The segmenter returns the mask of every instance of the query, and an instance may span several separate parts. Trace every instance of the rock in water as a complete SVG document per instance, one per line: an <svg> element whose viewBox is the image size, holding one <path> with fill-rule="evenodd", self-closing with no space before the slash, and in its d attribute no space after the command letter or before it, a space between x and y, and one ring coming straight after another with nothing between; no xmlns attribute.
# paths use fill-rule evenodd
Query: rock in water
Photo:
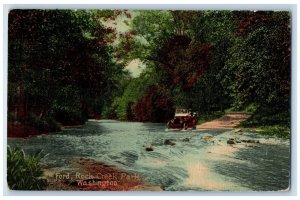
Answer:
<svg viewBox="0 0 300 200"><path fill-rule="evenodd" d="M257 140L247 140L247 143L258 143L260 142ZM259 142L257 142L257 141L258 141Z"/></svg>
<svg viewBox="0 0 300 200"><path fill-rule="evenodd" d="M153 151L154 149L152 145L150 144L145 144L142 146L146 148L144 149L147 151Z"/></svg>
<svg viewBox="0 0 300 200"><path fill-rule="evenodd" d="M210 135L206 135L206 136L201 137L201 140L208 142L209 141L213 141L214 140L214 136Z"/></svg>
<svg viewBox="0 0 300 200"><path fill-rule="evenodd" d="M231 139L229 139L228 141L227 139L227 144L235 144L235 141Z"/></svg>
<svg viewBox="0 0 300 200"><path fill-rule="evenodd" d="M164 142L165 145L170 145L174 146L176 143L170 139L166 139Z"/></svg>
<svg viewBox="0 0 300 200"><path fill-rule="evenodd" d="M154 149L151 145L150 147L146 147L145 150L148 151L153 151Z"/></svg>
<svg viewBox="0 0 300 200"><path fill-rule="evenodd" d="M241 140L240 139L236 139L235 142L237 143L241 143Z"/></svg>
<svg viewBox="0 0 300 200"><path fill-rule="evenodd" d="M190 141L190 138L188 137L186 138L185 138L181 141L188 142Z"/></svg>
<svg viewBox="0 0 300 200"><path fill-rule="evenodd" d="M258 140L254 140L248 139L250 140L241 140L242 142L247 143L260 143L260 141Z"/></svg>

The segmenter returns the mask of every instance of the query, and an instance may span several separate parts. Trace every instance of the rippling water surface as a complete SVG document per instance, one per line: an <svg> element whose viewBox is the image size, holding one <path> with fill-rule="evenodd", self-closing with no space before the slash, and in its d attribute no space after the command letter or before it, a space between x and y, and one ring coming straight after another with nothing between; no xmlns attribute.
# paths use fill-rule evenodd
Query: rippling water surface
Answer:
<svg viewBox="0 0 300 200"><path fill-rule="evenodd" d="M289 187L290 157L290 150L289 141L259 135L253 132L241 133L235 133L231 131L221 130L215 131L211 130L203 131L167 131L164 124L146 123L124 122L110 120L88 121L83 127L66 129L59 133L39 136L28 139L9 139L8 144L12 146L21 146L28 154L42 148L48 155L44 161L47 166L56 170L69 170L68 159L75 157L91 158L95 160L115 165L123 169L141 174L149 185L157 185L165 190L188 191L186 190L209 191L265 191L284 190ZM252 145L243 143L231 146L226 143L227 139L235 137L242 139L256 138L260 140L259 144ZM176 146L164 145L165 139L175 139ZM152 144L155 150L150 152L145 151L144 144ZM208 135L214 138L207 140L200 139ZM184 141L188 136L190 141Z"/></svg>

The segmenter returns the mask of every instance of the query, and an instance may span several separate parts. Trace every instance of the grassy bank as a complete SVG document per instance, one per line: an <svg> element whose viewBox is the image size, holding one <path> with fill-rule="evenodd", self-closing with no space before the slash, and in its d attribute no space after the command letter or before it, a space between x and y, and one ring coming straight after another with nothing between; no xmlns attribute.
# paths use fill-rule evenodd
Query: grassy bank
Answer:
<svg viewBox="0 0 300 200"><path fill-rule="evenodd" d="M277 125L272 125L274 126L263 126L256 128L257 131L262 134L266 135L270 135L275 136L281 138L289 139L290 137L290 129L291 128Z"/></svg>
<svg viewBox="0 0 300 200"><path fill-rule="evenodd" d="M255 112L249 119L244 122L241 123L239 127L241 128L245 128L245 129L249 128L257 130L260 133L266 135L276 136L276 137L289 139L291 131L290 130L290 116L288 112L272 114Z"/></svg>

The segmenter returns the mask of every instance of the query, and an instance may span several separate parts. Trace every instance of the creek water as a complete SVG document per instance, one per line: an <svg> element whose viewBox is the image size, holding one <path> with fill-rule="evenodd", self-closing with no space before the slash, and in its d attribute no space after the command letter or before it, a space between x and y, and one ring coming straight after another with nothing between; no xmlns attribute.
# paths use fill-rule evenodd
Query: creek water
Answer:
<svg viewBox="0 0 300 200"><path fill-rule="evenodd" d="M48 154L43 161L43 165L56 171L72 170L68 160L72 158L90 158L100 162L111 164L123 169L139 174L144 178L147 185L160 186L163 190L174 191L276 191L288 189L290 178L290 141L262 135L250 131L238 133L230 130L207 130L167 131L165 124L151 123L125 122L110 120L90 120L82 127L65 129L61 132L38 136L26 139L9 138L7 143L11 146L18 146L24 149L25 153L29 154L41 149ZM259 140L259 144L240 143L235 145L227 145L228 138L252 139ZM163 144L166 139L172 139L177 144L173 146ZM154 151L145 150L144 144L152 144Z"/></svg>

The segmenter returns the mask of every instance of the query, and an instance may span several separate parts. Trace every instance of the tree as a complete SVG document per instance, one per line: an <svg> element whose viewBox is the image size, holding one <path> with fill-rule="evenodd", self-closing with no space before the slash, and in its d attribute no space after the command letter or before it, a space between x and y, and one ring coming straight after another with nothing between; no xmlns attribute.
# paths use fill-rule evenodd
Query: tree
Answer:
<svg viewBox="0 0 300 200"><path fill-rule="evenodd" d="M108 111L105 116L109 116L110 114L115 112L118 119L125 120L133 120L137 119L131 115L134 114L135 107L138 102L142 97L147 90L150 85L154 85L158 83L158 78L156 75L154 70L150 67L145 70L141 73L139 77L128 79L128 83L125 87L124 92L120 95L115 97L114 101L113 101L112 105L109 106Z"/></svg>
<svg viewBox="0 0 300 200"><path fill-rule="evenodd" d="M82 123L91 114L96 113L100 114L105 103L105 98L111 96L108 94L117 87L114 74L122 74L122 66L115 63L112 59L112 47L101 42L110 34L96 17L103 15L107 15L106 11L85 11L81 10L77 11L67 10L12 10L9 14L9 77L9 101L8 99L9 112L14 112L19 121L25 121L30 117L30 113L33 113L42 119L48 116L52 116L63 123Z"/></svg>
<svg viewBox="0 0 300 200"><path fill-rule="evenodd" d="M204 73L211 60L211 45L207 42L200 42L196 41L191 28L193 22L196 20L197 12L191 11L154 11L152 12L144 11L139 13L136 18L134 18L132 27L136 34L138 39L142 36L144 43L141 48L148 50L146 51L139 51L139 53L132 52L132 54L138 57L147 63L153 63L156 73L160 78L159 85L161 86L161 90L169 90L168 93L174 99L180 99L176 98L193 87L197 81ZM182 102L176 101L177 106L182 106ZM176 90L180 84L180 91Z"/></svg>
<svg viewBox="0 0 300 200"><path fill-rule="evenodd" d="M238 22L237 37L234 45L230 50L231 57L227 60L225 69L227 74L224 82L230 90L235 100L235 106L242 107L254 103L261 109L270 113L285 111L289 110L290 94L290 19L289 12L240 12L235 14Z"/></svg>
<svg viewBox="0 0 300 200"><path fill-rule="evenodd" d="M169 120L174 114L174 110L172 100L164 94L163 93L158 87L154 85L150 85L143 96L136 105L135 108L135 116L138 121L147 122L165 122Z"/></svg>
<svg viewBox="0 0 300 200"><path fill-rule="evenodd" d="M189 107L194 110L200 113L206 112L222 111L231 106L232 100L226 87L221 83L225 75L223 70L226 62L229 57L229 49L233 44L235 37L234 33L235 25L232 11L202 11L195 13L194 20L191 21L190 30L191 34L198 43L209 43L211 46L211 61L203 76L199 77L195 85L191 90L184 92L183 97L189 97L184 99L185 107Z"/></svg>

